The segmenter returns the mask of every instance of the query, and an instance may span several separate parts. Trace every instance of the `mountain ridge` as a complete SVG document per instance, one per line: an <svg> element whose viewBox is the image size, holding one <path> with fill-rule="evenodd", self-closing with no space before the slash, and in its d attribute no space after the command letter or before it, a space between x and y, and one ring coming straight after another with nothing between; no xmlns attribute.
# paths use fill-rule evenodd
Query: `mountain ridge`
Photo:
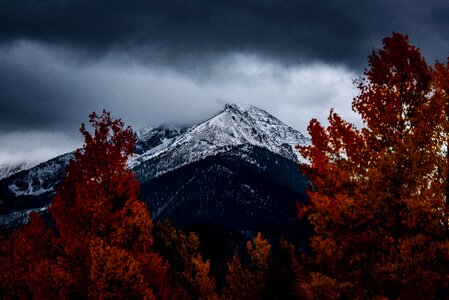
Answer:
<svg viewBox="0 0 449 300"><path fill-rule="evenodd" d="M22 171L30 169L38 164L36 164L31 163L27 162L20 162L22 163L10 164L1 164L0 167L0 180L7 178L13 175Z"/></svg>
<svg viewBox="0 0 449 300"><path fill-rule="evenodd" d="M253 106L244 107L236 104L226 104L223 110L205 121L188 128L182 128L166 126L153 128L148 127L136 130L136 148L135 155L128 161L128 167L134 170L138 179L143 183L203 160L209 157L214 157L235 151L240 147L247 145L250 149L257 147L265 149L272 154L286 159L295 165L302 159L294 148L294 145L308 143L308 139L298 131L286 125L266 111ZM17 220L23 220L30 211L41 211L49 202L59 181L63 178L65 166L72 157L73 151L59 156L36 166L28 170L24 170L0 181L0 226L11 221L11 216L16 215ZM251 165L263 164L248 155L241 151L235 161L247 162ZM15 206L21 210L14 210Z"/></svg>

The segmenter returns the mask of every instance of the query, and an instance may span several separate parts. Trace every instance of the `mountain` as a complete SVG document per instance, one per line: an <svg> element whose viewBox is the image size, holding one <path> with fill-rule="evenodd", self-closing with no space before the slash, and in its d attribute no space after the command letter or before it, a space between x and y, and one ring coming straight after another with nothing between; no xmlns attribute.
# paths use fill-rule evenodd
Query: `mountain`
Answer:
<svg viewBox="0 0 449 300"><path fill-rule="evenodd" d="M64 176L64 168L73 156L73 153L67 153L40 164L27 170L23 170L1 180L0 181L0 228L13 228L27 221L28 214L32 211L36 211L40 212L45 211L50 203L56 186Z"/></svg>
<svg viewBox="0 0 449 300"><path fill-rule="evenodd" d="M198 125L188 129L174 129L167 128L163 129L143 130L137 132L138 141L136 146L143 153L136 156L130 163L130 167L137 171L141 179L146 179L158 176L169 171L213 155L229 151L232 146L248 144L265 148L274 153L296 162L301 158L294 149L294 145L306 143L307 139L298 131L286 125L262 109L253 106L245 107L233 104L226 104L223 111L210 119ZM149 147L145 148L147 144L141 140L146 141L150 140Z"/></svg>
<svg viewBox="0 0 449 300"><path fill-rule="evenodd" d="M9 165L7 164L1 164L0 167L0 180L11 176L14 174L24 170L27 170L33 167L34 165L30 163L24 162L21 163Z"/></svg>
<svg viewBox="0 0 449 300"><path fill-rule="evenodd" d="M200 124L187 128L166 127L146 128L136 131L136 154L128 161L128 166L133 169L141 183L141 199L147 203L154 220L168 218L177 226L183 228L200 228L205 229L214 227L240 234L262 231L268 236L277 237L283 235L299 241L306 230L296 216L296 201L306 201L305 189L308 185L308 180L296 167L301 158L294 149L294 145L308 143L307 139L298 131L286 125L262 109L252 106L244 107L228 103L221 112ZM74 153L68 153L0 180L0 225L4 228L11 228L25 222L30 211L46 211L56 187L64 175L64 168Z"/></svg>

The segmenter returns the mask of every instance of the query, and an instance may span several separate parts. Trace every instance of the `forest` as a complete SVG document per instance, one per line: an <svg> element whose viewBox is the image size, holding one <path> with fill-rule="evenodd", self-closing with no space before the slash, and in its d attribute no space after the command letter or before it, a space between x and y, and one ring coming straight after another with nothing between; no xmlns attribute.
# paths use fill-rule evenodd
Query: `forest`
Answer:
<svg viewBox="0 0 449 300"><path fill-rule="evenodd" d="M31 213L29 223L0 238L0 298L9 299L448 299L449 292L449 62L428 64L417 47L411 45L406 35L394 33L383 40L383 47L371 53L363 77L355 81L358 92L352 103L352 109L363 119L364 127L359 129L332 110L325 126L315 119L311 120L308 129L313 143L296 148L309 163L298 165L298 172L304 172L311 181L307 204L298 204L298 218L307 220L313 231L308 240L310 251L302 252L285 238L271 243L259 233L247 242L245 248L235 254L221 274L211 267L210 258L200 252L202 242L196 233L179 230L166 221L153 223L146 205L139 198L139 182L125 164L136 146L132 129L106 111L100 115L92 113L89 120L92 129L83 124L80 129L85 141L66 169L66 177L58 188L49 208L51 220L44 219L38 213Z"/></svg>

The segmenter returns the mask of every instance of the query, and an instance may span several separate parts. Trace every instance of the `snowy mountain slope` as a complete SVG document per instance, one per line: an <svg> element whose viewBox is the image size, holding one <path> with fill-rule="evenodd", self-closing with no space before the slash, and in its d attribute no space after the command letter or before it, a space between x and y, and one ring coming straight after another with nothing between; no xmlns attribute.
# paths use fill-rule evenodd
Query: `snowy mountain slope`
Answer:
<svg viewBox="0 0 449 300"><path fill-rule="evenodd" d="M163 126L156 128L143 128L136 131L136 147L135 152L138 156L146 152L146 155L151 155L151 153L155 153L160 151L167 147L176 138L182 134L186 132L187 128L168 127Z"/></svg>
<svg viewBox="0 0 449 300"><path fill-rule="evenodd" d="M141 183L141 200L147 203L150 212L155 222L167 218L177 227L187 229L193 226L207 227L211 224L237 232L253 232L262 231L266 237L275 238L282 235L292 241L301 241L305 234L305 223L298 219L296 208L297 201L306 201L306 190L309 184L305 175L299 172L296 163L264 148L252 145L233 146L228 152L215 155L187 165L170 172Z"/></svg>
<svg viewBox="0 0 449 300"><path fill-rule="evenodd" d="M63 176L64 168L73 156L73 153L67 153L40 164L28 170L26 170L16 173L11 176L0 181L0 192L3 185L7 185L9 193L15 196L22 196L39 195L53 191L56 184Z"/></svg>
<svg viewBox="0 0 449 300"><path fill-rule="evenodd" d="M298 144L308 143L308 139L298 131L286 125L262 109L253 106L245 107L234 104L226 104L223 111L210 119L187 130L183 133L164 140L164 147L151 149L135 157L130 166L139 174L145 173L145 178L155 177L180 167L210 156L225 152L232 146L248 144L265 148L272 152L294 161L298 161L302 159L294 148Z"/></svg>
<svg viewBox="0 0 449 300"><path fill-rule="evenodd" d="M22 171L27 170L33 167L34 166L33 164L24 162L25 163L14 164L16 165L10 165L4 164L0 165L0 180L8 177L12 176L12 175Z"/></svg>
<svg viewBox="0 0 449 300"><path fill-rule="evenodd" d="M245 107L233 104L227 104L222 112L200 124L189 128L162 127L141 129L136 132L136 149L134 157L129 161L129 167L135 171L138 179L143 183L193 163L234 150L239 146L246 145L261 147L294 163L301 160L294 149L294 145L308 143L307 139L298 131L286 125L279 120L263 110L253 106ZM10 220L12 213L21 211L21 217L30 209L36 210L48 205L55 187L64 176L64 168L74 153L67 153L27 170L19 172L0 181L0 223L4 223L1 219ZM254 159L242 152L241 159L248 161ZM259 161L252 161L251 164L258 165Z"/></svg>

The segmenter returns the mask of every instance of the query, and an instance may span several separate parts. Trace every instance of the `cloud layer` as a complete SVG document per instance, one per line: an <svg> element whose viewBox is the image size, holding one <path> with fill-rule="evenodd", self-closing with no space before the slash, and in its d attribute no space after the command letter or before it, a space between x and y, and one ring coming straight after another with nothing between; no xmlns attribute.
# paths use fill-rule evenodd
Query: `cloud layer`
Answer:
<svg viewBox="0 0 449 300"><path fill-rule="evenodd" d="M88 64L80 63L63 51L28 42L20 42L0 50L0 69L7 70L7 76L0 76L0 85L6 88L0 90L0 98L12 100L0 102L0 134L7 134L3 138L5 151L12 153L20 144L16 142L20 136L24 137L31 132L45 132L42 142L44 149L48 149L49 142L56 144L80 144L78 129L81 123L86 121L89 112L107 109L136 128L165 124L190 125L204 120L220 110L226 102L257 105L265 109L290 125L304 132L310 118L314 116L325 119L328 113L328 107L334 107L356 123L357 118L349 113L351 100L355 92L352 83L356 74L344 68L336 68L321 64L303 65L289 68L251 55L231 55L215 63L210 71L214 76L200 78L162 68L149 68L141 65L132 60L120 59L114 56ZM42 160L42 155L38 156L33 160ZM24 144L30 144L29 139L24 139ZM3 156L6 161L7 155L0 156L0 163ZM54 155L52 150L47 157ZM15 142L6 142L9 138ZM39 147L34 143L33 148Z"/></svg>
<svg viewBox="0 0 449 300"><path fill-rule="evenodd" d="M0 39L6 41L25 39L74 47L94 57L112 50L129 53L145 61L167 64L178 67L190 67L206 63L231 52L256 54L287 63L301 63L319 60L326 63L341 64L360 69L365 66L365 57L373 47L380 45L380 39L394 31L408 33L430 59L447 55L449 30L448 22L449 8L445 0L363 0L349 0L345 1L331 0L302 1L288 0L284 1L270 0L259 1L237 0L220 1L200 0L181 1L177 0L159 1L135 0L131 1L105 0L90 1L86 0L7 0L0 3Z"/></svg>
<svg viewBox="0 0 449 300"><path fill-rule="evenodd" d="M190 125L205 119L220 110L226 101L260 106L290 125L305 133L308 122L314 116L324 121L332 106L346 118L360 126L360 119L351 112L350 104L355 92L352 81L362 75L369 52L381 46L381 39L395 31L409 34L411 42L421 48L428 61L443 60L449 55L449 7L444 0L388 0L307 1L245 0L214 1L206 0L130 1L108 0L0 0L0 150L0 164L25 160L37 162L81 144L78 128L91 112L105 108L136 128L165 124Z"/></svg>

